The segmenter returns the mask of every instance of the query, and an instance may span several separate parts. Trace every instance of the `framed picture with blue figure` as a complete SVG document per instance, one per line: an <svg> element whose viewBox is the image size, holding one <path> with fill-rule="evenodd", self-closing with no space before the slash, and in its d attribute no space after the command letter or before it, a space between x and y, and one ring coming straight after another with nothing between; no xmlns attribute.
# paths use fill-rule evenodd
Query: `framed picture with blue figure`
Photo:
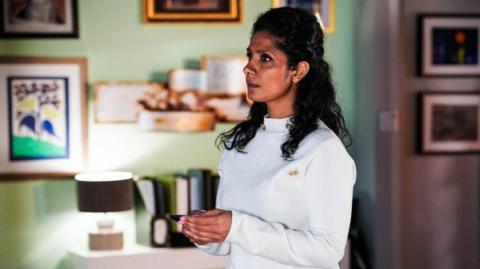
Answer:
<svg viewBox="0 0 480 269"><path fill-rule="evenodd" d="M420 14L417 19L417 75L422 76L456 76L475 77L480 76L480 14Z"/></svg>
<svg viewBox="0 0 480 269"><path fill-rule="evenodd" d="M68 158L70 149L69 140L69 126L68 87L69 77L17 77L13 76L7 78L8 109L9 148L9 160L31 160L64 158Z"/></svg>
<svg viewBox="0 0 480 269"><path fill-rule="evenodd" d="M33 179L56 178L68 178L85 169L87 150L86 60L82 58L44 58L22 57L0 57L0 179Z"/></svg>

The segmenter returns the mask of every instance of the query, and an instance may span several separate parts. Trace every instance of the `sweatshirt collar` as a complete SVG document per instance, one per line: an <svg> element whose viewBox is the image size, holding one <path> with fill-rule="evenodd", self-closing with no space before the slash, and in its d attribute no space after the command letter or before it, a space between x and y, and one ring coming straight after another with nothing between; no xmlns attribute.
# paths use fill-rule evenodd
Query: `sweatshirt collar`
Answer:
<svg viewBox="0 0 480 269"><path fill-rule="evenodd" d="M291 124L290 119L293 117L279 118L281 119L273 118L269 118L268 115L264 117L264 120L262 125L262 129L268 132L288 132L288 129Z"/></svg>

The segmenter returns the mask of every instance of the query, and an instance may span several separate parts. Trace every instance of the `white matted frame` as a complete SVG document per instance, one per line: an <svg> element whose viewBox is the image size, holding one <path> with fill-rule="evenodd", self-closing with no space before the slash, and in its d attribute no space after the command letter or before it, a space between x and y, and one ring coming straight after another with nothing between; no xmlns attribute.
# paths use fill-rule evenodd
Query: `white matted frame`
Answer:
<svg viewBox="0 0 480 269"><path fill-rule="evenodd" d="M87 90L86 85L87 63L85 58L47 58L25 57L0 57L0 179L7 179L11 180L24 179L68 178L85 169L87 158Z"/></svg>
<svg viewBox="0 0 480 269"><path fill-rule="evenodd" d="M480 14L422 14L417 17L417 76L453 76L476 77L480 76Z"/></svg>
<svg viewBox="0 0 480 269"><path fill-rule="evenodd" d="M480 152L480 92L423 92L418 95L419 109L419 122L418 149L420 153L429 154L476 153Z"/></svg>
<svg viewBox="0 0 480 269"><path fill-rule="evenodd" d="M147 92L160 90L164 88L160 83L150 82L115 81L107 82L96 82L94 87L95 103L95 123L132 123L137 121L138 115L141 109L141 105L137 101Z"/></svg>
<svg viewBox="0 0 480 269"><path fill-rule="evenodd" d="M318 18L323 30L327 34L331 34L335 32L335 0L305 0L301 1L289 0L272 0L272 7L276 8L288 6L293 7L298 7L306 9L310 11Z"/></svg>
<svg viewBox="0 0 480 269"><path fill-rule="evenodd" d="M206 70L207 76L207 94L220 94L236 96L241 95L246 93L247 87L245 76L243 69L248 62L248 58L245 56L207 56L205 55L201 57L201 69Z"/></svg>
<svg viewBox="0 0 480 269"><path fill-rule="evenodd" d="M168 74L168 84L169 89L176 91L194 90L203 91L207 90L207 74L205 70L185 69L171 69Z"/></svg>

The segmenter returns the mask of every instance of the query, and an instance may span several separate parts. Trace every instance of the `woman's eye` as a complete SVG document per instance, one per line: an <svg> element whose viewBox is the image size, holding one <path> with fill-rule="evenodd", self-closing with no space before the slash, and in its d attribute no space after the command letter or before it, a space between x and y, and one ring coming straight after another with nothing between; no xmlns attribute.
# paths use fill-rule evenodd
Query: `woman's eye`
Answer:
<svg viewBox="0 0 480 269"><path fill-rule="evenodd" d="M249 51L248 53L247 51L246 56L248 59L251 59L252 55Z"/></svg>
<svg viewBox="0 0 480 269"><path fill-rule="evenodd" d="M268 62L272 60L272 59L269 55L263 54L261 56L261 61L264 62Z"/></svg>

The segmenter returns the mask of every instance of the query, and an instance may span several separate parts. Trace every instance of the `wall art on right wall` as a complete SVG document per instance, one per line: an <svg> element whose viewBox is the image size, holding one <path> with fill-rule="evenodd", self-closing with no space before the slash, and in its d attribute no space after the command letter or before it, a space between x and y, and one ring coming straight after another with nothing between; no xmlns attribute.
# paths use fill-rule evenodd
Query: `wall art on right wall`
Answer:
<svg viewBox="0 0 480 269"><path fill-rule="evenodd" d="M417 75L422 76L466 76L473 77L480 76L480 14L422 14L417 17Z"/></svg>
<svg viewBox="0 0 480 269"><path fill-rule="evenodd" d="M418 140L418 152L428 154L463 153L476 153L480 152L480 92L421 92L418 97L419 107L418 111L419 115Z"/></svg>

